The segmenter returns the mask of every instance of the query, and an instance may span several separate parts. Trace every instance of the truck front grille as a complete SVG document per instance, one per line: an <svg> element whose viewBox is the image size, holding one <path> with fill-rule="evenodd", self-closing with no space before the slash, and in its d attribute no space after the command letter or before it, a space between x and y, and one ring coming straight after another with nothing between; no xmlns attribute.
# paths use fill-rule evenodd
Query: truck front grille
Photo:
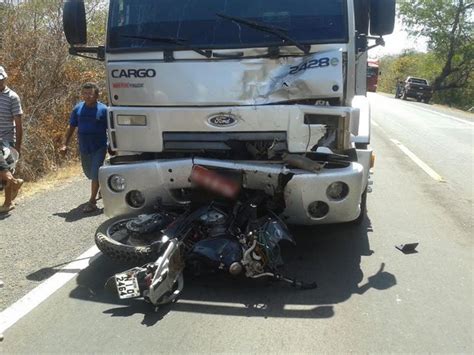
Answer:
<svg viewBox="0 0 474 355"><path fill-rule="evenodd" d="M169 152L174 151L194 151L198 152L203 151L230 151L242 149L246 149L247 144L255 145L260 147L265 146L269 147L278 143L286 145L287 139L286 132L163 132L163 144L164 150Z"/></svg>

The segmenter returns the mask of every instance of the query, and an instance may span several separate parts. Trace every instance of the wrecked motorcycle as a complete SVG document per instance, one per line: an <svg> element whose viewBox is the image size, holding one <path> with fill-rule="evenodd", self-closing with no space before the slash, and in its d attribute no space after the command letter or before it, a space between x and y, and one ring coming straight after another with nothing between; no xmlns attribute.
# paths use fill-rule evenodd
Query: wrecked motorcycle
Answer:
<svg viewBox="0 0 474 355"><path fill-rule="evenodd" d="M182 291L184 283L183 273L187 272L197 276L210 273L221 272L237 277L241 275L250 278L268 277L275 280L284 281L295 287L306 289L317 287L315 283L306 283L285 277L278 271L283 264L280 249L281 242L295 243L286 225L271 208L268 196L254 191L240 191L239 186L232 181L216 175L202 167L195 167L192 178L196 184L219 193L221 198L214 197L207 202L192 203L181 209L172 208L157 204L156 212L127 218L114 219L101 226L96 234L96 244L103 253L116 260L136 263L145 262L142 266L129 269L110 278L106 284L117 291L121 299L140 297L157 306L174 301Z"/></svg>

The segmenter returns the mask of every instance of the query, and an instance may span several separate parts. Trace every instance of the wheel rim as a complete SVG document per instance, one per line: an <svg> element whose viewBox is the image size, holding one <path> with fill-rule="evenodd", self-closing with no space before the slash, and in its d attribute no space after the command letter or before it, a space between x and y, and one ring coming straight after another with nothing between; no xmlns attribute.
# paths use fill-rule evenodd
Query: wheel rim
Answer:
<svg viewBox="0 0 474 355"><path fill-rule="evenodd" d="M119 220L115 222L108 227L106 231L107 237L120 243L123 244L135 247L145 247L151 244L145 240L135 238L131 235L125 225L132 219L122 219L124 220Z"/></svg>

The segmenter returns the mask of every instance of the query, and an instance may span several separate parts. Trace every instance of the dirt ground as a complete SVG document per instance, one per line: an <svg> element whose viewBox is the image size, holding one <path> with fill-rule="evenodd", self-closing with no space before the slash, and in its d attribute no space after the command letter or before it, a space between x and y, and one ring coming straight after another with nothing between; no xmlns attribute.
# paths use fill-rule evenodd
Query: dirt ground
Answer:
<svg viewBox="0 0 474 355"><path fill-rule="evenodd" d="M15 202L20 204L25 198L30 197L42 192L50 190L57 186L69 181L76 177L82 173L80 163L74 163L66 167L62 167L58 170L49 174L37 181L33 182L25 182ZM0 203L2 203L4 198L4 191L0 191Z"/></svg>

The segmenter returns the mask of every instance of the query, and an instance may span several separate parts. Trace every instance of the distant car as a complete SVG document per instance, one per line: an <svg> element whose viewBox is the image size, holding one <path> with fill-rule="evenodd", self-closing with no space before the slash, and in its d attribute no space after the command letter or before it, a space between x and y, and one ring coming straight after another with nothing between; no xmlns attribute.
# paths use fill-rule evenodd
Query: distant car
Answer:
<svg viewBox="0 0 474 355"><path fill-rule="evenodd" d="M422 101L428 104L431 99L433 94L433 90L429 83L426 79L411 77L407 77L406 81L401 81L397 82L397 86L396 91L395 98L400 98L404 100L408 98L413 98L420 102Z"/></svg>

